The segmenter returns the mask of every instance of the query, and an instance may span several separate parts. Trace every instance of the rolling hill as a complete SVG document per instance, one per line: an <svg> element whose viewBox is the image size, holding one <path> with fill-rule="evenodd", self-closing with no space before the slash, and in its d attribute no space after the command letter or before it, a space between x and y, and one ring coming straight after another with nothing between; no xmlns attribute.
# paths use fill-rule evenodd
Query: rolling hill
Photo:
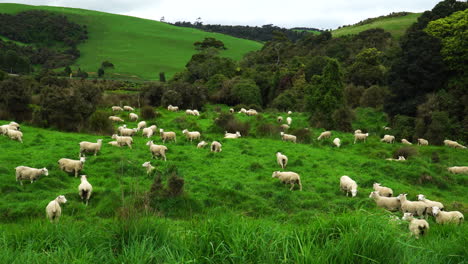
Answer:
<svg viewBox="0 0 468 264"><path fill-rule="evenodd" d="M16 4L0 4L0 13L16 13L31 10L42 10L56 12L65 15L71 20L80 24L87 25L89 39L78 47L82 55L72 68L74 71L77 67L94 74L100 66L101 62L106 60L110 61L115 65L115 69L109 72L106 77L110 77L151 80L159 78L158 73L165 72L167 78L180 71L181 71L194 53L193 43L207 37L214 37L224 42L227 48L221 55L237 60L241 58L247 52L259 49L263 45L257 42L233 37L221 34L205 32L200 30L178 27L156 21L126 16L81 9L43 6L35 6Z"/></svg>

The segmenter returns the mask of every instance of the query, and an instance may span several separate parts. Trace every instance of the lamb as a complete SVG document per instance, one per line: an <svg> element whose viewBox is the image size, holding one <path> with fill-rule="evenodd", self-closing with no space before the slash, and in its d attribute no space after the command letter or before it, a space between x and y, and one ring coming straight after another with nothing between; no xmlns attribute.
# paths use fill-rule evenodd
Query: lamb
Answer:
<svg viewBox="0 0 468 264"><path fill-rule="evenodd" d="M398 159L391 158L387 158L386 160L393 161L405 161L406 160L404 156L399 156Z"/></svg>
<svg viewBox="0 0 468 264"><path fill-rule="evenodd" d="M155 167L151 165L149 161L146 162L141 165L146 168L147 175L150 175L155 169Z"/></svg>
<svg viewBox="0 0 468 264"><path fill-rule="evenodd" d="M61 215L61 209L60 204L65 204L67 201L64 195L60 195L50 202L48 204L46 208L46 214L51 223L56 223L58 222Z"/></svg>
<svg viewBox="0 0 468 264"><path fill-rule="evenodd" d="M286 124L282 124L280 127L282 128L280 129L286 130L290 128L290 126Z"/></svg>
<svg viewBox="0 0 468 264"><path fill-rule="evenodd" d="M358 129L354 131L354 134L362 134L362 131L359 129Z"/></svg>
<svg viewBox="0 0 468 264"><path fill-rule="evenodd" d="M145 144L148 146L153 158L160 156L165 160L163 161L167 161L166 156L166 152L168 149L166 146L162 145L157 145L152 142L154 141L149 141Z"/></svg>
<svg viewBox="0 0 468 264"><path fill-rule="evenodd" d="M444 145L450 147L455 148L466 149L467 147L462 145L455 141L449 140L444 140Z"/></svg>
<svg viewBox="0 0 468 264"><path fill-rule="evenodd" d="M119 127L118 130L121 136L129 136L129 137L133 136L137 133L138 129L137 128L131 129L123 127Z"/></svg>
<svg viewBox="0 0 468 264"><path fill-rule="evenodd" d="M457 211L451 211L445 212L447 211L441 211L440 207L434 206L436 207L432 207L432 214L433 214L435 218L437 223L440 224L451 223L460 224L463 222L464 218L463 214L461 212Z"/></svg>
<svg viewBox="0 0 468 264"><path fill-rule="evenodd" d="M245 108L241 108L239 112L237 113L241 113L246 114L247 110Z"/></svg>
<svg viewBox="0 0 468 264"><path fill-rule="evenodd" d="M286 172L274 171L272 175L272 178L277 178L284 184L290 184L291 186L290 191L292 191L296 183L297 185L298 183L301 192L302 190L302 186L300 178L300 175L294 172Z"/></svg>
<svg viewBox="0 0 468 264"><path fill-rule="evenodd" d="M379 191L373 191L372 193L371 191L369 198L373 198L376 203L377 206L383 208L384 208L390 211L396 211L400 210L400 201L395 197L390 197L380 196Z"/></svg>
<svg viewBox="0 0 468 264"><path fill-rule="evenodd" d="M129 116L130 121L137 121L139 117L138 116L138 115L134 113L130 113Z"/></svg>
<svg viewBox="0 0 468 264"><path fill-rule="evenodd" d="M113 134L115 135L112 135L112 139L115 139L119 145L119 146L123 146L126 145L130 148L132 148L133 139L132 137L124 136L118 136L117 134Z"/></svg>
<svg viewBox="0 0 468 264"><path fill-rule="evenodd" d="M24 142L22 140L23 134L22 132L17 130L7 129L7 136L12 140L16 140L22 143Z"/></svg>
<svg viewBox="0 0 468 264"><path fill-rule="evenodd" d="M409 229L412 234L418 239L420 235L424 235L429 229L429 225L427 221L423 219L420 219L414 218L412 213L404 213L404 215L401 220L409 221Z"/></svg>
<svg viewBox="0 0 468 264"><path fill-rule="evenodd" d="M176 142L176 136L175 132L167 131L169 132L164 132L164 130L162 129L160 129L160 136L163 141L164 144L166 140L174 140L172 141Z"/></svg>
<svg viewBox="0 0 468 264"><path fill-rule="evenodd" d="M421 201L410 201L406 199L407 194L401 194L396 198L400 200L402 212L407 213L411 213L416 216L422 216L426 213L426 209L427 207L425 203Z"/></svg>
<svg viewBox="0 0 468 264"><path fill-rule="evenodd" d="M425 203L427 207L437 207L443 210L444 206L442 203L435 201L430 200L425 198L425 195L421 194L419 194L418 196L417 194L418 201L421 201Z"/></svg>
<svg viewBox="0 0 468 264"><path fill-rule="evenodd" d="M426 146L430 144L429 143L426 139L420 138L418 138L418 145L422 146Z"/></svg>
<svg viewBox="0 0 468 264"><path fill-rule="evenodd" d="M468 166L452 166L454 167L450 167L449 166L448 171L454 174L468 174Z"/></svg>
<svg viewBox="0 0 468 264"><path fill-rule="evenodd" d="M200 139L201 135L200 132L196 131L189 132L187 129L184 129L182 132L191 143L194 139Z"/></svg>
<svg viewBox="0 0 468 264"><path fill-rule="evenodd" d="M195 115L193 110L189 109L187 109L186 112L187 115Z"/></svg>
<svg viewBox="0 0 468 264"><path fill-rule="evenodd" d="M233 108L230 108L229 111L231 114L235 112Z"/></svg>
<svg viewBox="0 0 468 264"><path fill-rule="evenodd" d="M15 168L16 172L16 179L17 183L19 181L22 186L23 184L22 180L28 180L32 183L35 181L42 175L48 176L48 171L45 167L41 169L38 169L25 166L19 166Z"/></svg>
<svg viewBox="0 0 468 264"><path fill-rule="evenodd" d="M395 137L392 135L384 135L384 136L381 140L381 142L389 143L393 144L395 140Z"/></svg>
<svg viewBox="0 0 468 264"><path fill-rule="evenodd" d="M129 106L125 106L122 108L126 111L134 111L134 108L133 108Z"/></svg>
<svg viewBox="0 0 468 264"><path fill-rule="evenodd" d="M79 143L80 147L80 152L79 157L81 157L86 152L94 152L94 156L96 156L99 151L101 150L102 144L102 139L98 139L97 142L97 143L88 142L84 141Z"/></svg>
<svg viewBox="0 0 468 264"><path fill-rule="evenodd" d="M111 141L107 143L110 144L112 146L120 147L120 144L116 141Z"/></svg>
<svg viewBox="0 0 468 264"><path fill-rule="evenodd" d="M150 138L156 131L157 130L157 126L155 125L153 125L149 127L143 129L142 134L142 136L147 136L145 137Z"/></svg>
<svg viewBox="0 0 468 264"><path fill-rule="evenodd" d="M142 121L137 124L137 129L138 131L142 129L142 128L146 128L147 126L147 125L146 121Z"/></svg>
<svg viewBox="0 0 468 264"><path fill-rule="evenodd" d="M109 116L109 120L113 121L114 122L124 122L124 120L119 117L115 116Z"/></svg>
<svg viewBox="0 0 468 264"><path fill-rule="evenodd" d="M65 158L60 159L58 162L60 169L65 172L69 173L74 172L76 178L78 176L78 172L79 172L83 169L86 159L85 157L81 157L80 160L73 160Z"/></svg>
<svg viewBox="0 0 468 264"><path fill-rule="evenodd" d="M16 123L14 122L10 122L12 123L0 126L0 134L5 135L7 135L8 130L19 130L19 125Z"/></svg>
<svg viewBox="0 0 468 264"><path fill-rule="evenodd" d="M258 114L258 112L254 109L250 109L244 113L249 116L254 116Z"/></svg>
<svg viewBox="0 0 468 264"><path fill-rule="evenodd" d="M292 111L288 111L287 114L290 115L292 114Z"/></svg>
<svg viewBox="0 0 468 264"><path fill-rule="evenodd" d="M326 138L330 138L331 134L331 131L325 131L324 133L323 131L317 139L318 140L320 140Z"/></svg>
<svg viewBox="0 0 468 264"><path fill-rule="evenodd" d="M229 133L226 131L225 130L225 134L224 138L233 139L238 138L242 137L241 136L240 132L237 131L236 133Z"/></svg>
<svg viewBox="0 0 468 264"><path fill-rule="evenodd" d="M366 140L369 135L369 133L361 134L363 133L359 133L354 135L355 141L354 139L354 143L355 145L357 141L362 141L366 142Z"/></svg>
<svg viewBox="0 0 468 264"><path fill-rule="evenodd" d="M292 118L291 117L287 117L286 120L288 125L290 126L292 122Z"/></svg>
<svg viewBox="0 0 468 264"><path fill-rule="evenodd" d="M297 137L293 135L287 134L283 133L285 132L280 132L280 135L283 141L290 141L296 143Z"/></svg>
<svg viewBox="0 0 468 264"><path fill-rule="evenodd" d="M277 152L276 155L277 159L277 163L280 165L282 169L286 169L285 168L288 162L288 160L287 156L282 154L283 153Z"/></svg>
<svg viewBox="0 0 468 264"><path fill-rule="evenodd" d="M348 176L345 175L340 178L340 186L341 190L346 192L346 196L348 196L348 193L351 193L352 197L355 197L357 194L357 190L358 186L357 183Z"/></svg>
<svg viewBox="0 0 468 264"><path fill-rule="evenodd" d="M199 114L198 110L194 109L196 110L193 110L193 115L196 116L200 116L200 112Z"/></svg>
<svg viewBox="0 0 468 264"><path fill-rule="evenodd" d="M197 148L204 148L207 144L207 142L203 141L202 141L197 144Z"/></svg>
<svg viewBox="0 0 468 264"><path fill-rule="evenodd" d="M384 126L383 129L386 130L391 130L391 128L386 126Z"/></svg>
<svg viewBox="0 0 468 264"><path fill-rule="evenodd" d="M412 145L412 143L405 139L401 139L401 143L404 144L408 145Z"/></svg>
<svg viewBox="0 0 468 264"><path fill-rule="evenodd" d="M211 152L220 152L222 151L222 147L221 143L220 143L217 141L213 141L211 145Z"/></svg>
<svg viewBox="0 0 468 264"><path fill-rule="evenodd" d="M87 177L86 175L81 175L81 182L79 186L78 185L79 196L81 197L82 201L84 201L87 206L92 193L92 185L88 182Z"/></svg>
<svg viewBox="0 0 468 264"><path fill-rule="evenodd" d="M123 111L122 107L118 106L112 106L112 111Z"/></svg>
<svg viewBox="0 0 468 264"><path fill-rule="evenodd" d="M277 118L277 122L280 123L284 122L283 121L283 117L282 116L278 116Z"/></svg>
<svg viewBox="0 0 468 264"><path fill-rule="evenodd" d="M376 191L378 191L380 196L387 197L392 197L393 195L393 190L390 188L382 186L381 185L380 183L374 183L373 185L373 189Z"/></svg>
<svg viewBox="0 0 468 264"><path fill-rule="evenodd" d="M173 112L177 112L179 109L179 107L170 105L167 107L167 110Z"/></svg>
<svg viewBox="0 0 468 264"><path fill-rule="evenodd" d="M341 142L339 138L335 138L333 141L333 144L337 147L339 148L341 146Z"/></svg>

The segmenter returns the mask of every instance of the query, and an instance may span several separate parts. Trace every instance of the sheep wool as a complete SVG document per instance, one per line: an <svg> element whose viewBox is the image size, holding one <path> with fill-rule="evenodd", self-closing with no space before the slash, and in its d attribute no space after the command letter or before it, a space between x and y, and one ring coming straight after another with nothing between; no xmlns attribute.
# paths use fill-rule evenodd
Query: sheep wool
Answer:
<svg viewBox="0 0 468 264"><path fill-rule="evenodd" d="M412 213L404 213L402 220L411 222L409 224L409 229L412 234L418 239L419 235L423 235L426 234L429 229L429 225L427 221L423 219L415 219Z"/></svg>
<svg viewBox="0 0 468 264"><path fill-rule="evenodd" d="M442 224L451 223L460 224L464 221L464 217L462 213L458 211L451 211L445 212L447 211L441 211L440 207L434 206L436 207L432 207L432 213L434 216L438 224Z"/></svg>
<svg viewBox="0 0 468 264"><path fill-rule="evenodd" d="M88 182L87 177L86 175L81 175L81 182L79 186L78 187L79 195L81 198L84 203L85 201L85 203L87 206L92 193L92 185Z"/></svg>
<svg viewBox="0 0 468 264"><path fill-rule="evenodd" d="M346 192L346 196L348 196L349 192L353 198L354 197L357 195L357 190L358 186L357 183L348 176L345 175L340 178L340 189L345 192Z"/></svg>
<svg viewBox="0 0 468 264"><path fill-rule="evenodd" d="M68 201L67 200L64 195L60 195L50 202L48 204L46 208L46 214L51 223L56 223L58 222L62 212L60 204L64 204Z"/></svg>
<svg viewBox="0 0 468 264"><path fill-rule="evenodd" d="M17 183L19 181L22 186L23 184L22 180L28 180L32 183L35 181L42 175L48 176L48 171L45 167L41 169L38 169L25 166L19 166L15 168L16 174L16 179Z"/></svg>
<svg viewBox="0 0 468 264"><path fill-rule="evenodd" d="M384 208L390 211L396 211L400 210L400 201L395 197L390 197L380 196L379 191L373 191L372 193L371 191L369 198L373 198L375 202L378 207Z"/></svg>
<svg viewBox="0 0 468 264"><path fill-rule="evenodd" d="M294 172L284 172L276 171L272 173L272 178L278 178L282 183L291 185L290 191L292 191L296 183L297 185L298 183L301 192L302 190L302 186L300 178L300 175Z"/></svg>
<svg viewBox="0 0 468 264"><path fill-rule="evenodd" d="M276 153L277 161L278 165L280 165L283 170L286 166L288 162L288 157L279 152Z"/></svg>

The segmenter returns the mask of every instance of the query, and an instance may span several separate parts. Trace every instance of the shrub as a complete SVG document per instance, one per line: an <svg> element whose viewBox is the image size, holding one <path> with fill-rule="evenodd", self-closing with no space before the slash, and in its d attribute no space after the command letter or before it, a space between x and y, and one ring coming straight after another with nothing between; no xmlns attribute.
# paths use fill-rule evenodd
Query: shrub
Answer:
<svg viewBox="0 0 468 264"><path fill-rule="evenodd" d="M416 148L409 146L404 146L406 147L402 147L396 150L395 151L393 155L394 158L398 158L400 156L404 156L406 160L407 159L410 157L414 156L418 154L418 150Z"/></svg>
<svg viewBox="0 0 468 264"><path fill-rule="evenodd" d="M301 129L291 130L288 133L296 136L297 138L297 142L304 143L311 143L311 134L309 129L307 128L299 128Z"/></svg>
<svg viewBox="0 0 468 264"><path fill-rule="evenodd" d="M256 135L264 137L267 136L272 136L276 137L280 134L281 130L279 125L274 124L264 123L263 122L256 126Z"/></svg>
<svg viewBox="0 0 468 264"><path fill-rule="evenodd" d="M382 109L384 102L385 99L389 93L388 88L375 85L374 85L364 91L361 98L360 99L360 105L364 107L371 107L379 109Z"/></svg>
<svg viewBox="0 0 468 264"><path fill-rule="evenodd" d="M115 131L114 130L112 122L108 119L108 113L105 112L101 110L98 110L92 114L88 120L87 125L87 130L91 132L94 132L100 134L111 134Z"/></svg>
<svg viewBox="0 0 468 264"><path fill-rule="evenodd" d="M335 129L343 131L348 132L352 131L352 122L355 118L354 113L351 108L346 107L342 107L334 111L333 115L332 116L334 124Z"/></svg>
<svg viewBox="0 0 468 264"><path fill-rule="evenodd" d="M238 131L240 132L242 136L247 136L249 133L250 128L250 124L246 122L242 122L238 120L235 119L234 116L228 113L222 113L216 118L214 122L215 126L215 131L219 132L223 132L227 131L230 132L234 132Z"/></svg>
<svg viewBox="0 0 468 264"><path fill-rule="evenodd" d="M146 120L153 119L156 117L156 114L154 110L151 106L146 105L141 108L141 117Z"/></svg>
<svg viewBox="0 0 468 264"><path fill-rule="evenodd" d="M199 131L200 129L200 128L197 122L191 119L186 116L181 116L173 120L173 123L180 129L196 130Z"/></svg>

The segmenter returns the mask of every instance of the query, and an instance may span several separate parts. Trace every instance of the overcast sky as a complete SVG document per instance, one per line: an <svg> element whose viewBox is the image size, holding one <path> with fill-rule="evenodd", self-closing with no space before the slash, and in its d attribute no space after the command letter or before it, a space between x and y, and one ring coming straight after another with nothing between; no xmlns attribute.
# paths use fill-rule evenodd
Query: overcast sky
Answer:
<svg viewBox="0 0 468 264"><path fill-rule="evenodd" d="M432 9L439 0L319 0L313 0L199 0L75 0L0 0L0 3L20 3L36 5L46 5L72 7L122 14L157 20L164 16L167 22L184 21L194 21L200 16L205 24L256 25L272 24L285 27L298 27L296 26L323 28L324 29L335 28L341 25L352 24L364 19L400 11L419 12Z"/></svg>

